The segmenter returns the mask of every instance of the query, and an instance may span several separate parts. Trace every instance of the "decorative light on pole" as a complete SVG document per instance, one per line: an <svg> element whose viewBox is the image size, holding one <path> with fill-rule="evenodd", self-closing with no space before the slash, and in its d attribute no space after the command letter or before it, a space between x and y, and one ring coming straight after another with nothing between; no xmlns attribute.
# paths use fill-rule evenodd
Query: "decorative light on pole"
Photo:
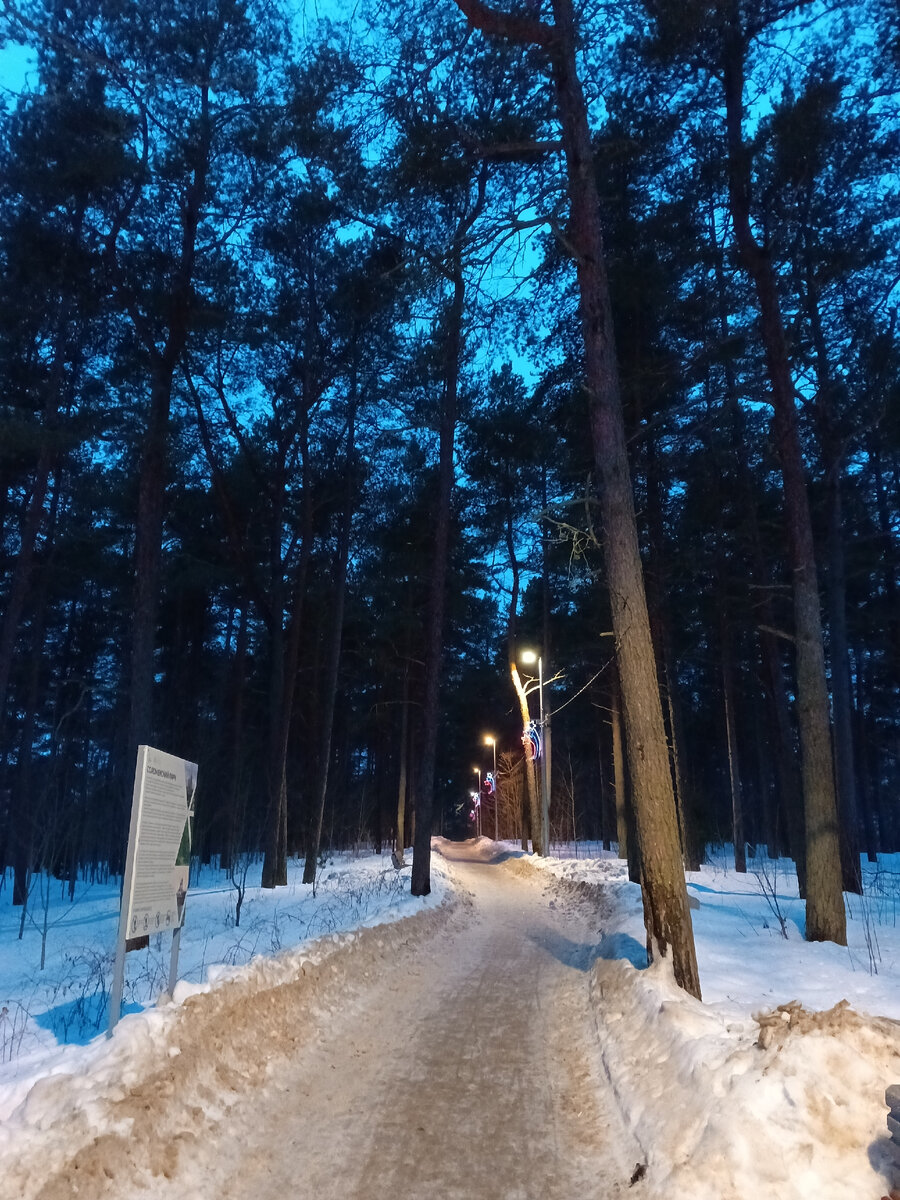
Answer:
<svg viewBox="0 0 900 1200"><path fill-rule="evenodd" d="M539 697L539 720L537 724L540 732L538 738L531 738L536 744L536 757L540 757L541 763L541 781L542 807L546 824L550 800L550 783L548 770L549 758L544 751L543 743L545 727L543 692L543 679L542 656L531 650L523 650L520 654L521 661L526 664L532 664L537 663L538 669Z"/></svg>
<svg viewBox="0 0 900 1200"><path fill-rule="evenodd" d="M493 774L492 778L493 786L494 816L494 821L495 831L494 840L498 842L498 805L499 795L497 781L497 759L496 738L491 735L486 735L484 739L484 744L492 746L493 750Z"/></svg>

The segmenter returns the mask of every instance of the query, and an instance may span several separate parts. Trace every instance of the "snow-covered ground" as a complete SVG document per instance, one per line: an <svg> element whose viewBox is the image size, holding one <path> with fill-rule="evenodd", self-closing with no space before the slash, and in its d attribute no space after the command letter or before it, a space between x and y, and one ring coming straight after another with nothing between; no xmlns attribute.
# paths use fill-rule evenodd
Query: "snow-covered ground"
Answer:
<svg viewBox="0 0 900 1200"><path fill-rule="evenodd" d="M570 903L597 913L597 958L590 975L598 1044L584 1053L597 1055L647 1169L635 1196L719 1200L753 1195L765 1200L878 1200L890 1190L884 1088L900 1079L900 857L884 857L875 868L866 864L866 897L849 897L849 947L806 944L802 937L803 909L790 863L751 860L748 875L738 877L725 853L688 879L704 1002L702 1006L675 987L664 962L647 969L639 891L614 855L580 844L508 869L543 871L550 908ZM434 855L434 893L425 902L408 896L408 872L394 873L388 858L338 856L323 870L316 896L299 882L300 864L294 863L288 887L265 893L258 886L259 866L251 867L239 927L234 926L236 892L227 879L207 870L191 888L175 1002L156 1006L168 972L169 938L129 956L125 1015L111 1041L98 1031L111 975L118 898L116 887L80 886L75 905L67 903L60 882L37 884L21 941L7 879L0 903L0 1199L34 1195L34 1162L61 1165L103 1121L118 1092L158 1073L161 1061L188 1054L184 1023L215 1020L191 997L257 1006L243 1031L262 1022L261 1046L273 1037L278 984L293 987L289 1020L296 1023L297 1004L308 1006L310 1028L338 1004L345 980L364 987L370 971L380 975L397 947L443 936L454 867ZM481 858L517 858L521 852L483 840L473 848ZM351 930L384 922L396 932L359 937ZM426 909L426 924L395 922ZM217 1046L215 1026L195 1041ZM184 1077L193 1080L204 1069L193 1060ZM202 1078L206 1106L216 1076ZM32 1165L17 1175L23 1152Z"/></svg>
<svg viewBox="0 0 900 1200"><path fill-rule="evenodd" d="M70 1070L103 1055L118 922L119 880L106 884L78 883L74 902L69 902L64 882L44 877L34 881L21 940L21 909L12 907L12 880L8 875L0 894L0 1122L13 1113L38 1077ZM240 977L248 963L358 928L393 920L442 903L447 882L437 858L430 896L424 901L409 895L409 869L394 871L389 855L333 855L320 872L316 889L301 883L303 861L289 861L287 886L273 890L260 888L261 861L248 863L239 926L235 922L238 891L226 873L207 866L192 878L181 945L175 998L178 1002L225 979ZM172 934L152 936L150 948L127 955L123 1020L116 1032L116 1041L145 1037L149 1018L168 983Z"/></svg>
<svg viewBox="0 0 900 1200"><path fill-rule="evenodd" d="M886 856L876 865L864 864L865 897L848 896L848 947L803 941L803 911L791 862L750 859L747 875L738 875L725 852L687 879L704 1003L699 1004L676 987L664 962L647 969L640 893L616 858L587 846L576 860L568 847L561 857L532 861L559 879L602 886L614 903L592 979L604 1064L630 1125L646 1155L649 1176L665 1195L705 1200L751 1195L769 1200L878 1200L892 1185L884 1095L887 1085L900 1082L900 856Z"/></svg>

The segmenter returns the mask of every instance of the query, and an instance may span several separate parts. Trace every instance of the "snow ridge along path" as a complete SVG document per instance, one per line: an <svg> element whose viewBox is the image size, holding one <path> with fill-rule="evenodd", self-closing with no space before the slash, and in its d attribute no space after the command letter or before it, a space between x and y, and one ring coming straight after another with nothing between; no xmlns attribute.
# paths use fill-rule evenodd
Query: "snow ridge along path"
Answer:
<svg viewBox="0 0 900 1200"><path fill-rule="evenodd" d="M515 859L492 862L478 859L492 844L439 845L455 871L458 903L338 939L332 952L299 966L287 982L231 982L185 1001L167 1039L168 1051L132 1082L124 1078L99 1108L70 1111L79 1102L76 1078L57 1079L59 1119L70 1123L66 1140L55 1140L52 1127L32 1131L19 1162L6 1162L1 1195L29 1200L98 1199L185 1200L368 1200L391 1194L415 1200L602 1200L623 1196L641 1154L621 1120L600 1063L589 975L600 937L598 910Z"/></svg>

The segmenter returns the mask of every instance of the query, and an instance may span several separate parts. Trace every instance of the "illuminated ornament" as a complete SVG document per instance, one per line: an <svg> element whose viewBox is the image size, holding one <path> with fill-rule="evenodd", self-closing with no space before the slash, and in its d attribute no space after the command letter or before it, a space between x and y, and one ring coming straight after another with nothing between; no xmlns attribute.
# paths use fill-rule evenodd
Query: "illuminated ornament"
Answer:
<svg viewBox="0 0 900 1200"><path fill-rule="evenodd" d="M529 722L523 737L523 745L527 738L531 742L532 752L532 759L536 761L540 759L542 754L542 734L539 725L533 720Z"/></svg>
<svg viewBox="0 0 900 1200"><path fill-rule="evenodd" d="M483 791L488 795L494 794L496 790L495 780L492 772L488 772L485 777L483 785Z"/></svg>

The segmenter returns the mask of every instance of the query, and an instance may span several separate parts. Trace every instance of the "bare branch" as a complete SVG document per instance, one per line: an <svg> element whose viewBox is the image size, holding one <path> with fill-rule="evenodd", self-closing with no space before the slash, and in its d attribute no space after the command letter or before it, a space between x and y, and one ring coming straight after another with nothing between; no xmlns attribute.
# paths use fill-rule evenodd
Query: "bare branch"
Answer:
<svg viewBox="0 0 900 1200"><path fill-rule="evenodd" d="M475 155L482 160L529 162L551 153L557 153L563 149L563 142L557 138L549 140L532 140L492 143L475 142L472 148Z"/></svg>
<svg viewBox="0 0 900 1200"><path fill-rule="evenodd" d="M783 630L764 624L758 624L757 629L761 632L767 632L778 638L794 643L796 641L795 637L791 634Z"/></svg>
<svg viewBox="0 0 900 1200"><path fill-rule="evenodd" d="M553 27L533 17L504 13L485 4L480 0L455 0L459 8L473 27L490 36L501 37L522 45L536 44L548 49L556 43L557 33Z"/></svg>

